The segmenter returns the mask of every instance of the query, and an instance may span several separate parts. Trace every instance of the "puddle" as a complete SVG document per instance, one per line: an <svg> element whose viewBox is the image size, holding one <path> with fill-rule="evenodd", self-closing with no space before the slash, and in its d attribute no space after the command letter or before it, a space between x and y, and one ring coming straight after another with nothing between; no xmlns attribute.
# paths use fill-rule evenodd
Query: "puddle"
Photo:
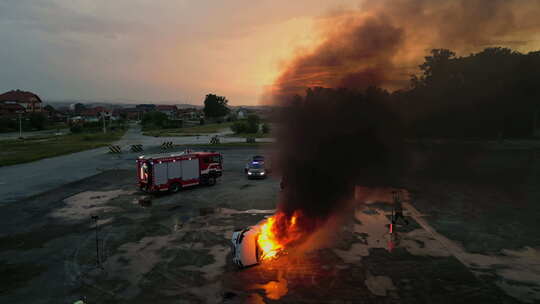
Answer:
<svg viewBox="0 0 540 304"><path fill-rule="evenodd" d="M420 256L443 257L454 256L462 263L477 275L484 275L490 272L495 273L500 279L497 285L510 296L529 302L539 301L540 297L540 249L527 247L521 250L502 250L500 255L486 255L469 253L465 251L461 245L436 232L416 209L408 203L404 203L405 211L422 227L408 232L400 232L390 235L388 229L389 220L384 211L369 205L362 206L355 210L355 220L352 224L352 229L356 234L359 242L354 243L349 250L334 249L335 253L346 263L351 264L358 263L362 258L369 255L369 250L373 248L382 248L391 251L397 248L403 248L413 255ZM391 196L380 191L375 191L368 196L372 203L390 200ZM367 288L373 289L374 283L378 286L386 284L383 278L371 278L366 281ZM383 293L379 290L374 291L378 293Z"/></svg>
<svg viewBox="0 0 540 304"><path fill-rule="evenodd" d="M365 280L365 284L372 294L379 296L387 296L388 292L388 291L392 291L396 290L396 288L390 278L386 276L374 276L369 273L367 275L367 279Z"/></svg>
<svg viewBox="0 0 540 304"><path fill-rule="evenodd" d="M516 298L526 303L535 303L540 300L540 289L533 290L535 289L530 286L520 285L515 285L502 281L495 284L499 287L512 297Z"/></svg>
<svg viewBox="0 0 540 304"><path fill-rule="evenodd" d="M418 211L410 204L404 202L404 208L407 208L417 223L443 246L442 250L446 250L477 275L484 274L484 271L493 271L500 277L505 280L517 282L524 285L518 285L502 283L498 283L499 287L509 295L514 297L519 293L524 295L524 299L540 299L540 249L527 247L521 250L509 250L505 249L501 250L501 255L488 255L468 253L460 244L453 241L438 233L422 218L418 215ZM519 296L518 299L523 300Z"/></svg>
<svg viewBox="0 0 540 304"><path fill-rule="evenodd" d="M271 281L265 284L254 284L251 289L260 289L264 290L267 298L273 300L278 300L284 296L288 293L288 282L283 276L283 272L279 270L278 275L278 281Z"/></svg>

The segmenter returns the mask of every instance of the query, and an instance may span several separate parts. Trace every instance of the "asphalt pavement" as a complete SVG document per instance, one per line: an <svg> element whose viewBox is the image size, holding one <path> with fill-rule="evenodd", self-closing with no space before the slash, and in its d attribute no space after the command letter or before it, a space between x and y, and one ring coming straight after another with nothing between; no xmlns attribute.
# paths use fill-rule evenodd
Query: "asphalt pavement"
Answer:
<svg viewBox="0 0 540 304"><path fill-rule="evenodd" d="M108 147L94 149L17 165L0 167L0 204L14 202L58 187L99 173L111 169L128 169L132 167L137 156L135 153L108 154ZM218 135L222 143L239 142L245 142L244 138L228 137L221 137L231 132L228 130L223 130L218 133L199 136L171 137L159 137L143 136L139 126L133 125L121 139L113 144L121 146L123 151L128 151L131 144L142 144L145 149L157 147L166 141L171 141L176 145L209 144L211 136ZM272 139L264 139L267 141Z"/></svg>

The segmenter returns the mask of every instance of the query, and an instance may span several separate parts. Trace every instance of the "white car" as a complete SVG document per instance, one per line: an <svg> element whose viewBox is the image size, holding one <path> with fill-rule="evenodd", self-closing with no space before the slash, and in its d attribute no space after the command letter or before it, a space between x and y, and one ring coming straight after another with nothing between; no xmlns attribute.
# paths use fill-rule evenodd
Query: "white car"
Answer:
<svg viewBox="0 0 540 304"><path fill-rule="evenodd" d="M234 263L241 267L246 267L255 265L259 264L260 260L261 251L258 245L257 240L259 234L259 230L257 226L253 226L241 230L237 230L233 232L232 240L233 260Z"/></svg>

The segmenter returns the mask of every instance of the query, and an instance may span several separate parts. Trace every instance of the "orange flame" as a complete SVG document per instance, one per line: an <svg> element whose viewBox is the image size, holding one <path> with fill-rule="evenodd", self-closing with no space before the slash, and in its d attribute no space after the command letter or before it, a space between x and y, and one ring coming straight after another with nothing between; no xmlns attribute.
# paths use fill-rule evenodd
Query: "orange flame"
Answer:
<svg viewBox="0 0 540 304"><path fill-rule="evenodd" d="M279 212L265 220L260 226L260 231L257 240L258 245L262 253L260 256L261 261L276 258L279 253L289 244L300 239L303 235L297 227L297 222L300 212L295 211L292 216L287 216L284 212Z"/></svg>

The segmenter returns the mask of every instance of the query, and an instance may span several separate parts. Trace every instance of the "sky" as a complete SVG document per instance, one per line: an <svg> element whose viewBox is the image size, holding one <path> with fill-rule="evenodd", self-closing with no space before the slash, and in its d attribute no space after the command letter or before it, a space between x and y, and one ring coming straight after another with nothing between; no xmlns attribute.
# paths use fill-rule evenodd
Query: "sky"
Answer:
<svg viewBox="0 0 540 304"><path fill-rule="evenodd" d="M313 30L316 19L330 11L358 8L359 0L221 0L33 0L1 0L0 8L0 92L15 89L33 91L45 100L74 100L181 103L201 104L206 94L213 93L226 96L231 105L259 105L261 95L266 87L272 84L286 61L297 52L318 43Z"/></svg>

